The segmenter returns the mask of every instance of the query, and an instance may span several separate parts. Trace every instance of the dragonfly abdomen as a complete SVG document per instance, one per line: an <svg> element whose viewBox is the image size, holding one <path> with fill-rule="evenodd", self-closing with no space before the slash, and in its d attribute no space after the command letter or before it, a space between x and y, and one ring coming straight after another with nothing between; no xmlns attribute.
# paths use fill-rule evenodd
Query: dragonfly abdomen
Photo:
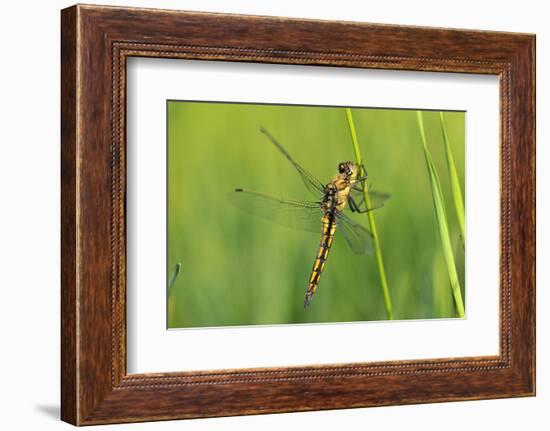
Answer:
<svg viewBox="0 0 550 431"><path fill-rule="evenodd" d="M336 221L333 213L327 212L322 218L322 230L321 239L318 251L312 270L304 302L304 308L308 307L318 287L320 280L333 240L336 227Z"/></svg>

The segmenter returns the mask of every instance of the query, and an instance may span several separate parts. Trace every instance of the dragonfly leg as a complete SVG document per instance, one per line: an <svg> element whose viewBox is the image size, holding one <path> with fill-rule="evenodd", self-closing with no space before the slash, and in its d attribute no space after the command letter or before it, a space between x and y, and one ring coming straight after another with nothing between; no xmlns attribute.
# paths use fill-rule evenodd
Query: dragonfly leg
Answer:
<svg viewBox="0 0 550 431"><path fill-rule="evenodd" d="M363 163L361 163L360 168L360 172L364 174L363 176L358 178L358 181L364 181L368 179L368 174L366 169Z"/></svg>
<svg viewBox="0 0 550 431"><path fill-rule="evenodd" d="M360 208L359 207L355 201L350 195L348 198L348 202L350 210L353 212L360 212Z"/></svg>
<svg viewBox="0 0 550 431"><path fill-rule="evenodd" d="M349 206L352 212L356 212L361 214L364 213L368 212L369 210L368 208L362 209L361 208L364 202L364 200L362 200L358 205L356 202L353 197L349 196L348 198Z"/></svg>

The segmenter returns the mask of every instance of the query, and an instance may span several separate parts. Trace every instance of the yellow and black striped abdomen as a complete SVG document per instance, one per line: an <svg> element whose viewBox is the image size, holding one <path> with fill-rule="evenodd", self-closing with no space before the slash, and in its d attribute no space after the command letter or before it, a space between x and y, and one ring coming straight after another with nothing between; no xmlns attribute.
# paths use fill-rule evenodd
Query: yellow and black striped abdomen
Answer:
<svg viewBox="0 0 550 431"><path fill-rule="evenodd" d="M327 213L322 217L322 232L321 239L317 255L312 270L305 298L304 305L305 309L308 306L319 285L321 275L325 265L334 236L336 228L336 222L333 214Z"/></svg>

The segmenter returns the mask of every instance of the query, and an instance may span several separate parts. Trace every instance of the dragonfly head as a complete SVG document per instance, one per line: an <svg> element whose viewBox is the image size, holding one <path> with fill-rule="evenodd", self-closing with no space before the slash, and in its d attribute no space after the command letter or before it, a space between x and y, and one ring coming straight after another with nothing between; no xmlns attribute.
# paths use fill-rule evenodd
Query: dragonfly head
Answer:
<svg viewBox="0 0 550 431"><path fill-rule="evenodd" d="M358 178L359 174L359 167L355 163L348 161L347 162L343 162L338 165L338 168L339 174L346 176L347 178L351 180L355 180Z"/></svg>

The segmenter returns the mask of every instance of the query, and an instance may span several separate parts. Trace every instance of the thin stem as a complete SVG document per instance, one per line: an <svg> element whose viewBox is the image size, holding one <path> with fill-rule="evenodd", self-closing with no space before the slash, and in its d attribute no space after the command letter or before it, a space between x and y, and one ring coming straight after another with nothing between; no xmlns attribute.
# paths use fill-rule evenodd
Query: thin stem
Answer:
<svg viewBox="0 0 550 431"><path fill-rule="evenodd" d="M417 119L429 176L432 194L433 203L442 249L448 272L453 296L457 313L459 317L463 318L465 314L461 291L457 272L454 259L444 202L442 188L431 155L427 146L422 111L417 111Z"/></svg>
<svg viewBox="0 0 550 431"><path fill-rule="evenodd" d="M393 320L394 318L391 299L388 286L381 248L374 217L373 211L367 212L371 234L373 238L376 259L384 302L387 316L389 320ZM360 175L362 179L366 174L363 170L363 163L359 147L353 120L351 109L346 108L346 113L350 132L355 154L356 160L360 170ZM362 186L365 202L367 208L371 207L370 197L368 193L367 185L363 179L362 182Z"/></svg>

